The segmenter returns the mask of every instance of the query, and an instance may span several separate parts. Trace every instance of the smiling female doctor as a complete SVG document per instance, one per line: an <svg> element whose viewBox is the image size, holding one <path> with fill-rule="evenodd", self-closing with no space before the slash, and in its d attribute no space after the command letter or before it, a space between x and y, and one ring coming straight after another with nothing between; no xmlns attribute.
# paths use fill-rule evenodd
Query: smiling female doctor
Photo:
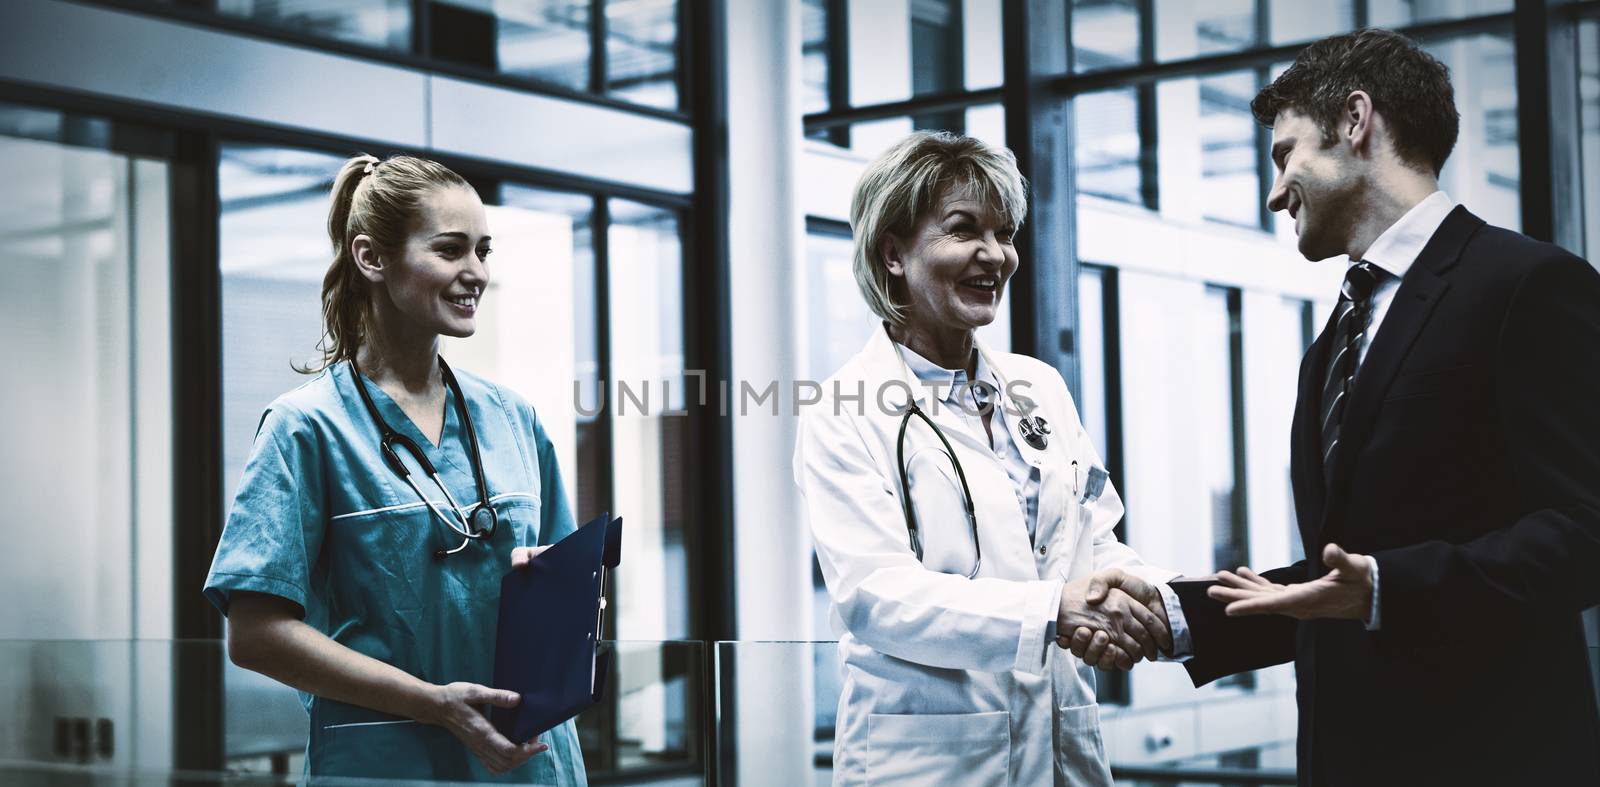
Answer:
<svg viewBox="0 0 1600 787"><path fill-rule="evenodd" d="M1080 627L1097 631L1085 659L1093 664L1129 668L1135 660L1172 647L1161 601L1155 611L1115 591L1100 605L1085 602L1088 580L1097 570L1120 570L1162 586L1177 573L1148 567L1111 532L1124 511L1057 371L1033 358L988 350L974 330L993 321L1005 285L1019 264L1011 236L1026 212L1024 185L1011 153L966 137L920 131L872 163L857 185L851 208L855 276L871 308L885 321L855 357L824 384L824 400L802 412L794 464L834 614L843 674L834 763L834 784L1111 785L1100 733L1092 667L1054 644Z"/></svg>
<svg viewBox="0 0 1600 787"><path fill-rule="evenodd" d="M324 281L325 356L318 376L272 402L263 416L206 582L205 595L229 618L228 653L233 662L300 689L310 717L306 772L315 776L583 785L587 779L571 720L532 741L506 741L479 710L481 706L516 706L517 694L491 688L501 576L575 529L550 440L527 402L489 381L450 367L439 354L440 336L470 337L489 280L487 216L478 195L459 175L432 161L402 156L381 161L364 155L346 162L335 181L328 227L335 255Z"/></svg>

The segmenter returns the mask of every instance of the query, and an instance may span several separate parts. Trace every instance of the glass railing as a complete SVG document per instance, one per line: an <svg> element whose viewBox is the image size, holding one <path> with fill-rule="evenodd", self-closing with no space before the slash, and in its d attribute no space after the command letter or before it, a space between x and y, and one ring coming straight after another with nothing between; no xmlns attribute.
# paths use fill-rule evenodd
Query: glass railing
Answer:
<svg viewBox="0 0 1600 787"><path fill-rule="evenodd" d="M310 719L295 689L230 663L221 641L0 640L0 716L0 785L133 784L290 783L302 775ZM680 641L607 641L613 656L603 701L576 717L576 728L588 775L595 781L687 785L704 784L710 731L708 661L704 643ZM382 784L374 779L328 781L319 778L316 784Z"/></svg>
<svg viewBox="0 0 1600 787"><path fill-rule="evenodd" d="M295 690L229 663L218 641L0 641L0 706L10 709L0 717L0 785L292 783L301 776L309 722ZM576 718L587 773L594 783L684 785L818 784L830 780L837 707L842 685L836 642L651 642L606 642L615 655L605 699ZM1294 784L1295 717L1292 673L1284 666L1256 673L1252 686L1192 689L1176 665L1140 665L1132 675L1132 705L1102 704L1099 716L1104 747L1118 785ZM318 784L384 784L375 779L317 780ZM1600 666L1600 648L1591 648L1591 661Z"/></svg>
<svg viewBox="0 0 1600 787"><path fill-rule="evenodd" d="M1132 673L1136 697L1153 696L1132 706L1101 705L1100 731L1117 785L1295 784L1294 747L1295 725L1292 675L1284 667L1258 673L1252 690L1209 688L1195 691L1178 665L1141 665ZM831 778L836 715L843 682L836 642L736 642L717 642L711 654L718 685L715 765L719 785L765 784L781 762L783 772L807 769L811 776L793 783L824 784Z"/></svg>

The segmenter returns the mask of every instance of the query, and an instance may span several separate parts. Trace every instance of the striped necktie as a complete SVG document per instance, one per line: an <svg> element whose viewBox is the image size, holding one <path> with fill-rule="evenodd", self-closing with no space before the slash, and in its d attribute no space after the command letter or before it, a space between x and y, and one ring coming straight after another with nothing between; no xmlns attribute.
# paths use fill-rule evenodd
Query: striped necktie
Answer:
<svg viewBox="0 0 1600 787"><path fill-rule="evenodd" d="M1331 359L1328 365L1322 397L1322 444L1324 468L1329 467L1339 440L1341 423L1349 392L1359 365L1360 348L1371 317L1371 296L1378 283L1389 276L1387 272L1367 262L1351 265L1342 285L1330 351Z"/></svg>

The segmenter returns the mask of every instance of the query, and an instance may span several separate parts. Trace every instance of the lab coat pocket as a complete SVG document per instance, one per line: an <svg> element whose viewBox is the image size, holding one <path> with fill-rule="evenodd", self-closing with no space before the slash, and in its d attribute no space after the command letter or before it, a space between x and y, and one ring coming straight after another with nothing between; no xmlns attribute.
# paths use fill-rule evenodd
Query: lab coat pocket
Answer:
<svg viewBox="0 0 1600 787"><path fill-rule="evenodd" d="M923 565L929 569L946 573L969 575L979 560L974 544L973 524L966 512L966 502L959 479L949 456L940 448L928 446L916 450L907 457L906 464L911 503L916 520L923 552Z"/></svg>
<svg viewBox="0 0 1600 787"><path fill-rule="evenodd" d="M1098 704L1090 704L1058 708L1057 765L1069 785L1103 786L1109 787L1112 783L1100 727Z"/></svg>
<svg viewBox="0 0 1600 787"><path fill-rule="evenodd" d="M868 721L868 745L865 759L868 785L923 785L948 784L1005 786L1009 783L1011 744L1009 711L966 714L870 714Z"/></svg>

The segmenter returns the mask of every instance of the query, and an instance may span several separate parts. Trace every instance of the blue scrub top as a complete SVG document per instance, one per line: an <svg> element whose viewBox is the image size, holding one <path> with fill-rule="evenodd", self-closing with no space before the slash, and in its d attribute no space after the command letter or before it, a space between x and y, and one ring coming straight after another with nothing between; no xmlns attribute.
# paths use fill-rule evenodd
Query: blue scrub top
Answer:
<svg viewBox="0 0 1600 787"><path fill-rule="evenodd" d="M206 582L204 595L226 615L232 592L243 590L280 596L302 607L305 621L343 645L435 684L463 681L492 686L500 581L509 568L512 547L553 544L575 529L552 445L532 407L513 393L479 377L455 370L476 431L491 502L500 520L494 536L440 562L433 550L456 547L461 541L381 458L380 431L363 405L349 362L341 362L273 402L264 414ZM302 693L312 724L306 767L312 775L584 785L587 778L571 720L541 736L552 748L511 773L495 778L446 730ZM458 503L470 510L479 501L464 429L448 386L443 433L436 448L378 386L363 380L384 420L421 447ZM412 477L425 496L448 508L433 481L412 464Z"/></svg>

